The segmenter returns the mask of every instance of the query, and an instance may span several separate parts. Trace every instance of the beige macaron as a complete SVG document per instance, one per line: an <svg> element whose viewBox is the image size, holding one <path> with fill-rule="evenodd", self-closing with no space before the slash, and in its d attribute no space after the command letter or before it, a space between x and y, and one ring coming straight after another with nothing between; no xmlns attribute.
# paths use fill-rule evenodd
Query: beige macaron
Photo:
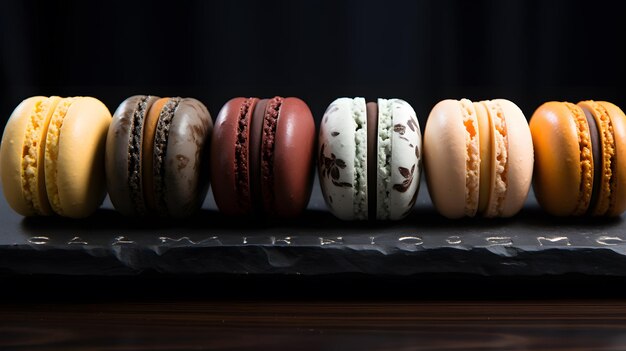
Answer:
<svg viewBox="0 0 626 351"><path fill-rule="evenodd" d="M521 110L509 100L500 99L477 102L464 99L440 101L432 110L428 118L424 134L424 158L428 189L434 205L441 214L449 218L472 217L477 214L487 217L510 217L517 213L522 207L527 197L531 183L533 168L533 146L528 124Z"/></svg>

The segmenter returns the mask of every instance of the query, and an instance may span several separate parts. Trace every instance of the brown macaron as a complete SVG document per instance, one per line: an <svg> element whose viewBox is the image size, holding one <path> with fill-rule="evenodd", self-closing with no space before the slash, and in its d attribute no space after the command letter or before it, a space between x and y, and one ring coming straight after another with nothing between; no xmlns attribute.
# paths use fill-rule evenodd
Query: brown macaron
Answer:
<svg viewBox="0 0 626 351"><path fill-rule="evenodd" d="M295 97L265 99L237 97L228 101L220 111L216 120L211 149L211 179L215 200L221 212L231 215L266 214L281 217L295 216L305 208L310 197L312 181L313 154L315 139L315 128L311 111L303 101Z"/></svg>
<svg viewBox="0 0 626 351"><path fill-rule="evenodd" d="M157 215L163 217L182 218L193 214L200 208L208 190L207 160L208 150L213 124L209 112L201 102L192 98L160 98L155 96L137 95L129 98L122 102L115 113L107 135L105 165L109 196L115 208L124 215L133 216Z"/></svg>

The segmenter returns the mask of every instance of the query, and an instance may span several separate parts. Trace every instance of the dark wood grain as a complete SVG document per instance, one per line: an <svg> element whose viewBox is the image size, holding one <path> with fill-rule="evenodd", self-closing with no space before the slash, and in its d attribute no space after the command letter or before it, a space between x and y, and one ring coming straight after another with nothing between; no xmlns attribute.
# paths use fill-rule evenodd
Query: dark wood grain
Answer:
<svg viewBox="0 0 626 351"><path fill-rule="evenodd" d="M194 301L100 303L29 303L7 304L0 306L0 350L242 350L249 349L272 350L568 350L626 350L626 301L618 300L583 301L435 302L386 303L380 302L270 302Z"/></svg>

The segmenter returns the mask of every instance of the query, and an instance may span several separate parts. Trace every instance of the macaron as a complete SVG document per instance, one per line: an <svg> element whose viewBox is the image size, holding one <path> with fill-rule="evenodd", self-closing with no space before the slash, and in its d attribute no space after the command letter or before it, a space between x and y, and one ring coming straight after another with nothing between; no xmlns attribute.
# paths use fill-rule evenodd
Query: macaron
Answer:
<svg viewBox="0 0 626 351"><path fill-rule="evenodd" d="M534 182L534 190L539 203L548 213L558 216L592 215L597 216L620 216L626 208L626 117L621 109L610 102L588 100L577 104L553 101L545 103L536 110L529 122L536 155Z"/></svg>
<svg viewBox="0 0 626 351"><path fill-rule="evenodd" d="M36 96L23 100L11 114L4 131L0 148L1 177L4 194L9 204L15 211L24 216L47 215L57 214L65 217L80 218L90 215L99 207L105 197L104 154L106 135L111 119L111 114L105 105L97 99L89 97L71 97L67 98Z"/></svg>
<svg viewBox="0 0 626 351"><path fill-rule="evenodd" d="M501 99L473 102L467 99L441 101L430 112L424 132L424 156L427 184L431 198L438 212L448 218L472 217L478 215L486 217L509 217L515 215L522 207L527 197L531 183L533 170L533 144L527 121L521 110L512 101Z"/></svg>
<svg viewBox="0 0 626 351"><path fill-rule="evenodd" d="M222 108L217 116L211 148L211 178L214 198L220 211L228 215L249 215L283 217L292 217L302 212L308 204L312 185L313 156L315 139L315 126L311 112L306 103L295 97L277 97L266 99L237 97L230 100Z"/></svg>
<svg viewBox="0 0 626 351"><path fill-rule="evenodd" d="M213 124L207 108L198 100L191 98L172 97L162 98L156 96L139 95L128 98L115 111L106 142L106 160L105 164L107 185L110 198L117 211L128 216L154 216L178 218L189 216L200 208L208 190L209 183L208 170L208 151Z"/></svg>
<svg viewBox="0 0 626 351"><path fill-rule="evenodd" d="M420 182L422 138L415 111L408 103L400 99L379 99L375 102L366 103L364 98L337 98L327 109L322 119L319 134L318 172L324 199L333 214L342 220L396 220L407 216L412 209L417 197Z"/></svg>

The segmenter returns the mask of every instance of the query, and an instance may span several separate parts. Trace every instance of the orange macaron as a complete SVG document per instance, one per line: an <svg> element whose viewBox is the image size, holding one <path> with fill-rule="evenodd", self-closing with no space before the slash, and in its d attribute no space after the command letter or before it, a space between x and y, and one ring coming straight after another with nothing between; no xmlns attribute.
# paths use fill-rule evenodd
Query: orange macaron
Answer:
<svg viewBox="0 0 626 351"><path fill-rule="evenodd" d="M534 180L533 185L538 202L548 213L558 216L573 216L589 214L595 216L620 216L626 209L626 117L621 109L610 102L588 100L575 104L567 102L547 102L540 106L531 117L530 126L535 152Z"/></svg>

